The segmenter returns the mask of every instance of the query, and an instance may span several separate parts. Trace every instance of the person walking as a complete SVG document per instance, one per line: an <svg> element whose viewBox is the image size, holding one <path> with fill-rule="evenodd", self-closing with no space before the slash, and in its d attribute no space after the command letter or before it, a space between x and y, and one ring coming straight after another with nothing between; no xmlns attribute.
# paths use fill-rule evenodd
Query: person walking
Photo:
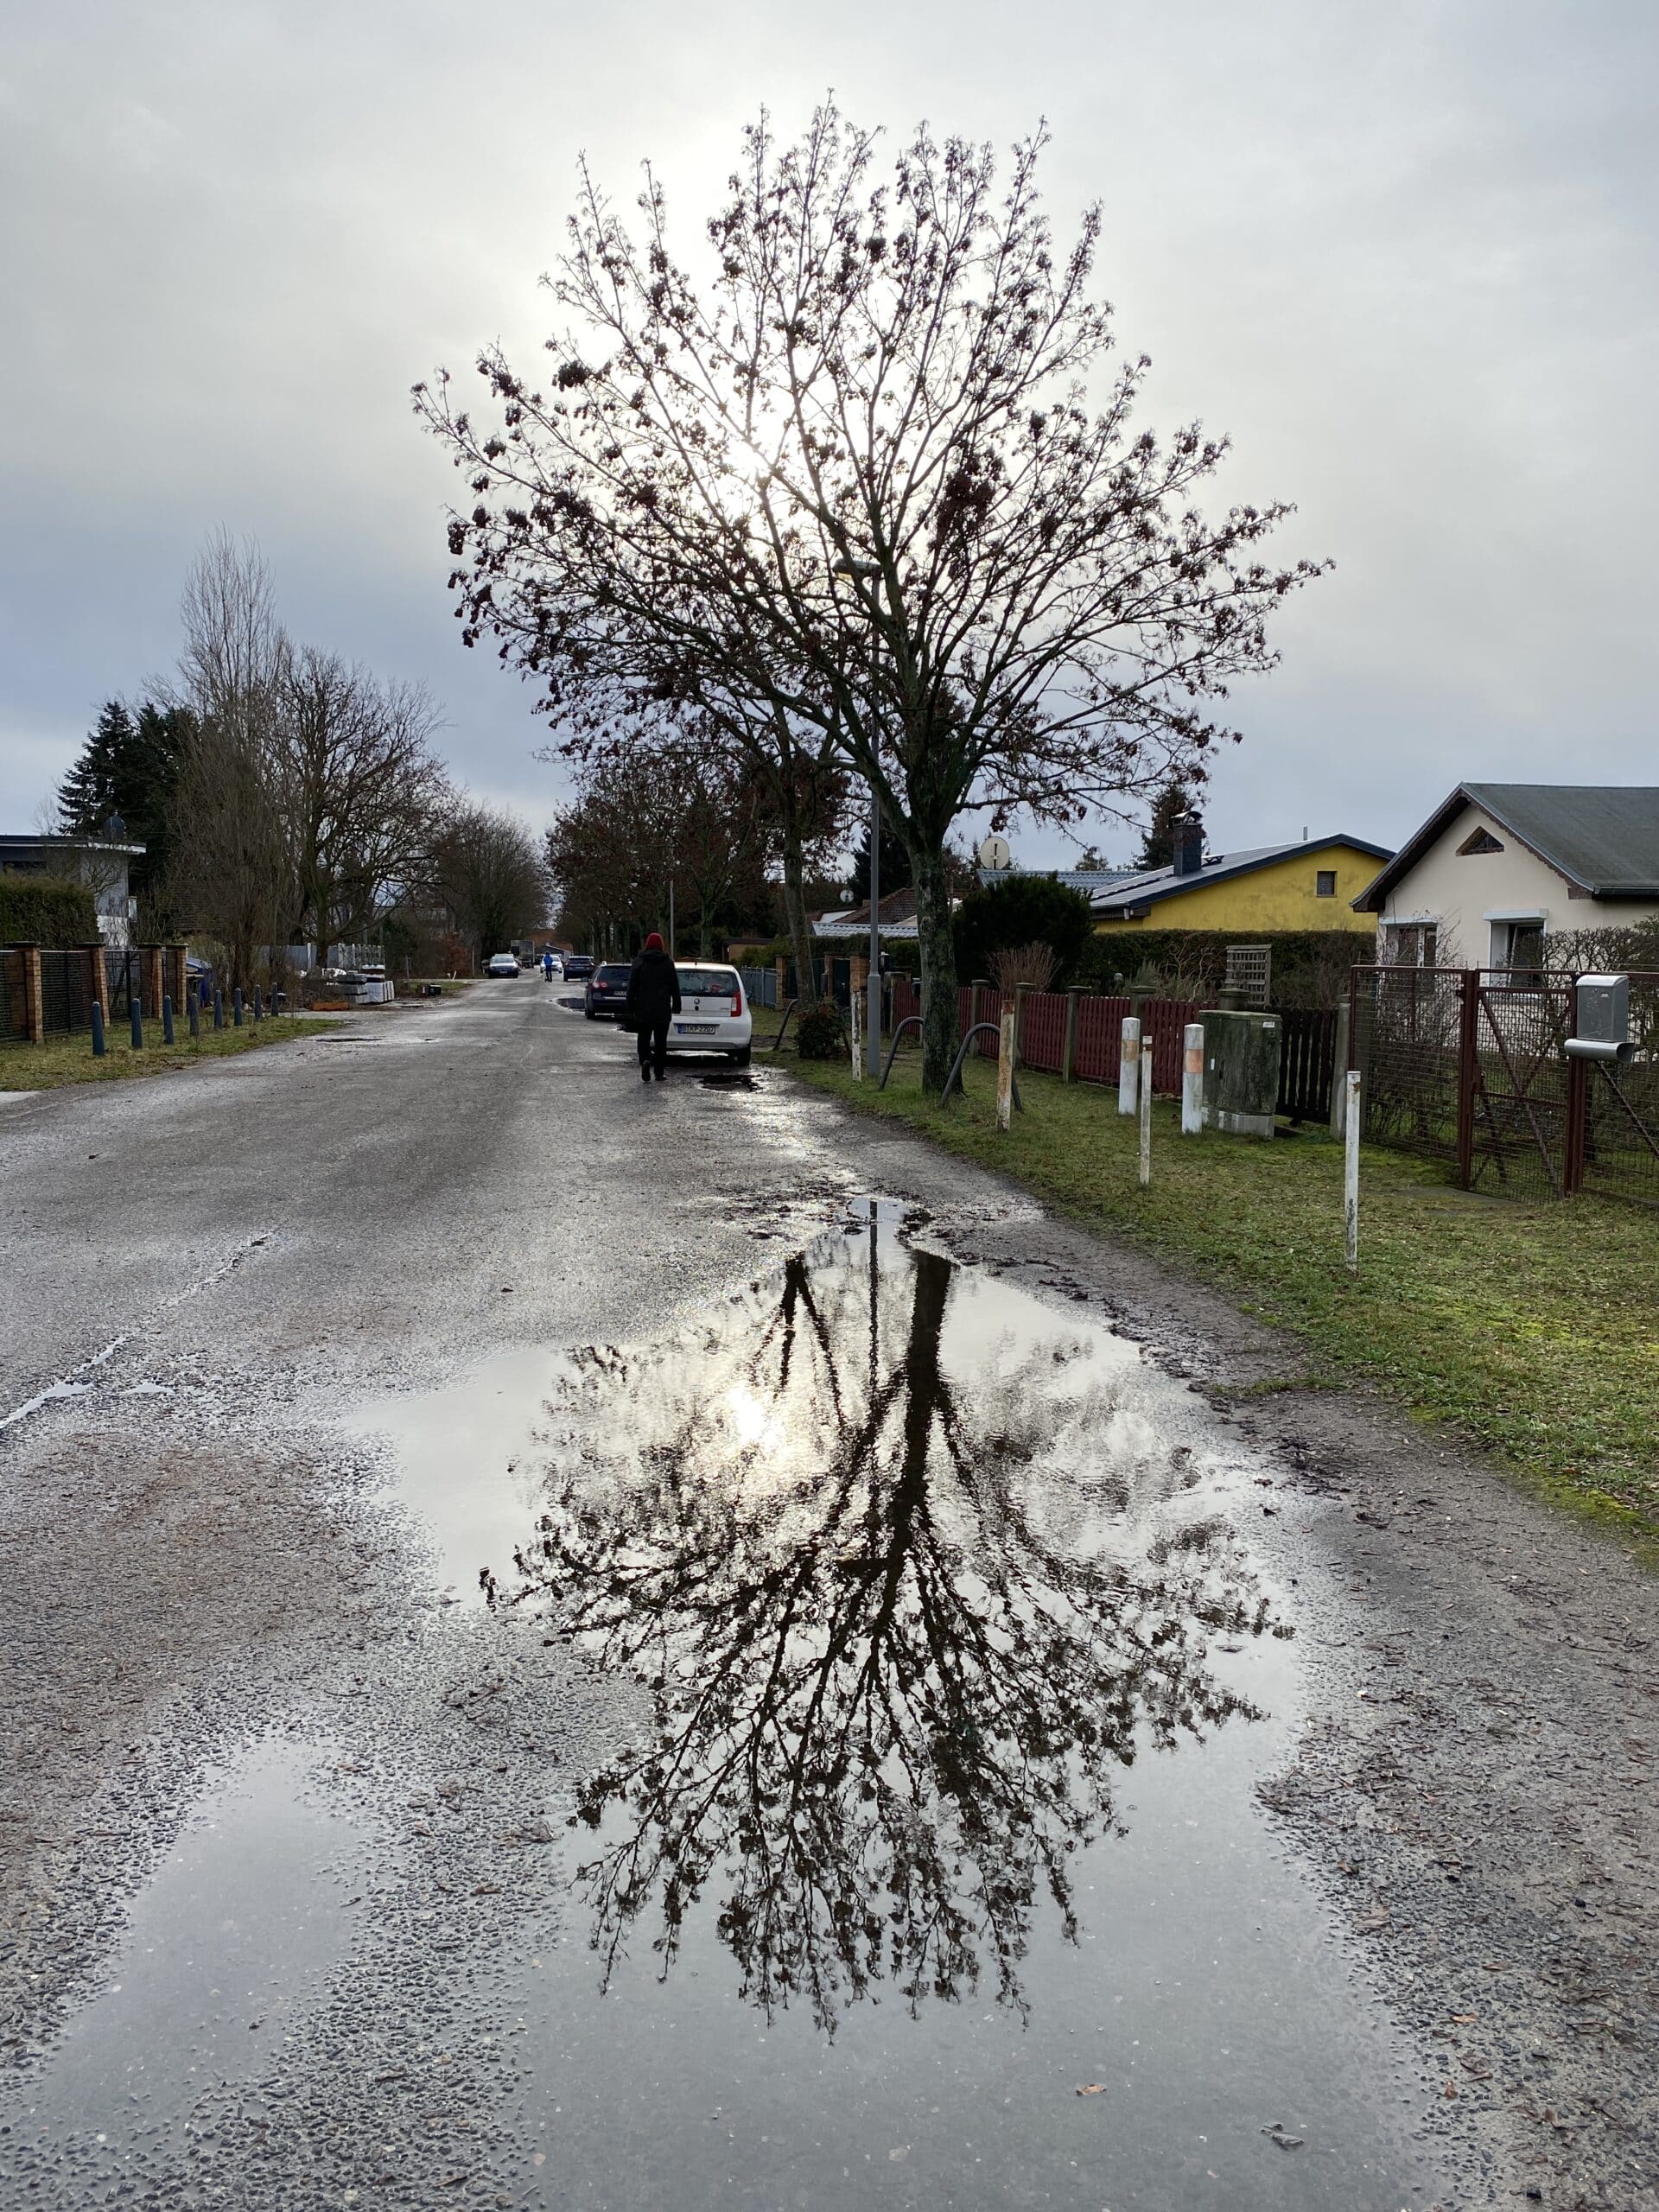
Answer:
<svg viewBox="0 0 1659 2212"><path fill-rule="evenodd" d="M667 1036L670 1019L681 1011L682 1001L675 963L665 950L661 935L654 930L647 936L644 948L632 964L624 1008L624 1021L636 1033L641 1081L650 1081L653 1070L659 1083L665 1078Z"/></svg>
<svg viewBox="0 0 1659 2212"><path fill-rule="evenodd" d="M553 956L550 949L544 949L542 963L544 983L550 982L552 977L553 962Z"/></svg>

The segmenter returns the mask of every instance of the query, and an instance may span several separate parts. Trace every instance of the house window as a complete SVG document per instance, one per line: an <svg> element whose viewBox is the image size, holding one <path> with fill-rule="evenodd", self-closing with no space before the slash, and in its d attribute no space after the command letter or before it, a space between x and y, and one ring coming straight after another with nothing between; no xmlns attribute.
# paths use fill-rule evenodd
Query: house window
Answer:
<svg viewBox="0 0 1659 2212"><path fill-rule="evenodd" d="M1316 873L1316 896L1319 898L1332 898L1336 897L1337 878L1335 870L1320 870Z"/></svg>
<svg viewBox="0 0 1659 2212"><path fill-rule="evenodd" d="M1494 921L1491 925L1491 969L1513 985L1528 988L1541 981L1543 967L1543 924L1540 919L1524 918Z"/></svg>
<svg viewBox="0 0 1659 2212"><path fill-rule="evenodd" d="M1379 957L1382 964L1433 968L1436 964L1438 925L1434 921L1381 925L1379 931Z"/></svg>
<svg viewBox="0 0 1659 2212"><path fill-rule="evenodd" d="M1502 843L1484 826L1474 830L1458 849L1460 857L1501 853L1504 849Z"/></svg>

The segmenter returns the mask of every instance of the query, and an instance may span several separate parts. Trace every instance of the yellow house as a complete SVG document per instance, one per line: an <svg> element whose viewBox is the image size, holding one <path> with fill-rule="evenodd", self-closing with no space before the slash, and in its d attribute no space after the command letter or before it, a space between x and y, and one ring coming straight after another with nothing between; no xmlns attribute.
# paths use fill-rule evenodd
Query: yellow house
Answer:
<svg viewBox="0 0 1659 2212"><path fill-rule="evenodd" d="M1354 912L1352 903L1376 878L1380 867L1393 856L1388 849L1364 839L1338 835L1228 854L1205 853L1201 823L1188 822L1175 825L1175 863L1166 868L1123 877L1093 892L1091 899L1098 934L1176 930L1268 934L1344 930L1374 938L1375 915Z"/></svg>

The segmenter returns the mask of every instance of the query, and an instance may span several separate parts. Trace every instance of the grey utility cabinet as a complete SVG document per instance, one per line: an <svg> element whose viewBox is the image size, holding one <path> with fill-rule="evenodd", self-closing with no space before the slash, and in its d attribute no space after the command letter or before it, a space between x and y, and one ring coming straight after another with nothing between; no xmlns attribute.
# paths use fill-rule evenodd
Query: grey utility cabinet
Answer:
<svg viewBox="0 0 1659 2212"><path fill-rule="evenodd" d="M1204 1124L1228 1134L1271 1138L1274 1134L1280 1069L1281 1024L1278 1015L1251 1011L1206 1010L1202 1017L1205 1033Z"/></svg>

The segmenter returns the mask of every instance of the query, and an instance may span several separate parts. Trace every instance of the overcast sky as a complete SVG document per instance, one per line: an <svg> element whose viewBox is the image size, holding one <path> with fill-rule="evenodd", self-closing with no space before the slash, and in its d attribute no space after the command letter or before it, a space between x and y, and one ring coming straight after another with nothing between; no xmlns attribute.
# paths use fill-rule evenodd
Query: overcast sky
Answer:
<svg viewBox="0 0 1659 2212"><path fill-rule="evenodd" d="M1100 276L1124 346L1154 357L1148 419L1160 428L1192 413L1235 439L1229 492L1298 503L1284 549L1336 559L1281 624L1282 667L1234 701L1246 741L1222 764L1206 810L1217 849L1338 828L1395 844L1459 779L1656 782L1653 613L1659 16L1650 0L1397 0L1383 10L1345 0L843 1L831 10L640 0L625 9L419 0L151 0L148 6L3 0L0 71L0 829L29 829L105 696L134 694L176 653L179 585L201 540L220 523L260 541L291 630L392 673L424 677L447 708L449 759L472 787L543 819L558 791L525 691L487 655L462 651L448 609L442 517L453 474L408 410L410 384L498 334L528 359L548 326L537 277L557 256L580 150L625 201L650 157L692 232L730 168L741 125L765 103L791 136L830 86L855 120L1007 141L1049 118L1048 206L1063 234L1093 198L1106 213Z"/></svg>

